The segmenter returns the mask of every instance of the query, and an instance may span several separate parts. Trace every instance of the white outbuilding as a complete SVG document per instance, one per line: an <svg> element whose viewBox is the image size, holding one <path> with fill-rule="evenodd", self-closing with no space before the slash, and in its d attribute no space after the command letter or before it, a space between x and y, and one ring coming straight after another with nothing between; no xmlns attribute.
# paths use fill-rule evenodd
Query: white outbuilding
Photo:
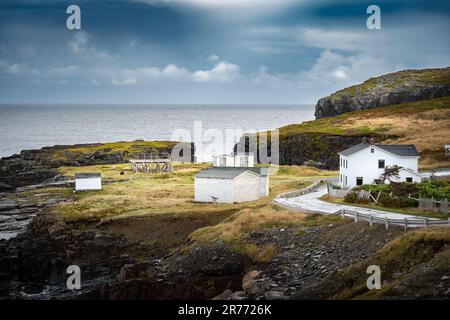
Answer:
<svg viewBox="0 0 450 320"><path fill-rule="evenodd" d="M254 155L251 153L236 153L238 154L224 155L214 157L213 163L214 167L254 167L255 162Z"/></svg>
<svg viewBox="0 0 450 320"><path fill-rule="evenodd" d="M339 153L340 157L339 161L340 172L339 181L342 188L348 189L365 184L372 184L381 177L387 167L397 166L401 168L399 171L399 177L395 180L399 182L421 182L421 176L418 171L418 160L420 156L414 145L390 145L362 143L351 147Z"/></svg>
<svg viewBox="0 0 450 320"><path fill-rule="evenodd" d="M76 173L75 176L75 191L82 191L97 190L101 190L102 188L102 181L101 174L99 173Z"/></svg>
<svg viewBox="0 0 450 320"><path fill-rule="evenodd" d="M257 200L269 194L269 168L265 167L214 167L201 170L195 177L195 201L198 202L237 203Z"/></svg>

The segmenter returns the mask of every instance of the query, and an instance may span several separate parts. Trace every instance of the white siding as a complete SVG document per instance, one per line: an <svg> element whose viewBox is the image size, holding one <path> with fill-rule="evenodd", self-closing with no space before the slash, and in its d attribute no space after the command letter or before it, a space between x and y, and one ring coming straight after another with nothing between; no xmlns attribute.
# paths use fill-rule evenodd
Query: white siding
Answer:
<svg viewBox="0 0 450 320"><path fill-rule="evenodd" d="M228 203L252 201L259 199L261 196L261 179L259 176L249 172L245 172L233 179L208 178L202 177L195 177L194 196L194 200L198 202L212 202L212 197L217 198L217 203Z"/></svg>
<svg viewBox="0 0 450 320"><path fill-rule="evenodd" d="M227 155L219 156L215 157L213 161L213 165L216 167L254 167L254 156L250 154L251 155L235 155L237 156Z"/></svg>
<svg viewBox="0 0 450 320"><path fill-rule="evenodd" d="M101 178L99 177L97 178L90 178L76 179L75 182L75 189L76 191L95 190L101 190L102 186Z"/></svg>
<svg viewBox="0 0 450 320"><path fill-rule="evenodd" d="M218 198L217 202L224 203L233 203L233 179L204 178L199 178L195 177L195 201L200 202L212 202L212 197Z"/></svg>
<svg viewBox="0 0 450 320"><path fill-rule="evenodd" d="M269 194L269 175L265 176L261 176L260 179L260 195L261 197L268 196Z"/></svg>
<svg viewBox="0 0 450 320"><path fill-rule="evenodd" d="M248 172L244 172L244 173L235 178L233 182L234 202L242 202L258 200L260 197L260 177Z"/></svg>
<svg viewBox="0 0 450 320"><path fill-rule="evenodd" d="M397 156L375 146L369 146L367 148L348 156L340 155L340 175L339 179L340 183L343 188L352 188L356 186L356 181L357 177L363 177L363 184L372 184L376 178L378 180L385 169L378 168L378 160L385 160L385 167L397 165L401 167L409 169L415 172L418 170L418 157L405 157ZM420 177L416 176L414 181L420 181ZM404 175L408 175L406 171ZM373 154L371 151L373 149Z"/></svg>

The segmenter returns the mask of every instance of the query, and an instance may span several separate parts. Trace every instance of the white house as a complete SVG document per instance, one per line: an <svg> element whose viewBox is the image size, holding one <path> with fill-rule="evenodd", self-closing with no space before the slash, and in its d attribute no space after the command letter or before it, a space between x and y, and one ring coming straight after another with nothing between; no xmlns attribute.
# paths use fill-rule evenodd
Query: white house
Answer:
<svg viewBox="0 0 450 320"><path fill-rule="evenodd" d="M251 153L239 153L237 154L227 155L223 155L214 157L213 163L214 167L254 167L254 155Z"/></svg>
<svg viewBox="0 0 450 320"><path fill-rule="evenodd" d="M269 194L269 167L254 167L250 168L238 167L214 167L201 170L195 177L195 201L200 202L235 203L257 200Z"/></svg>
<svg viewBox="0 0 450 320"><path fill-rule="evenodd" d="M78 191L99 190L103 189L102 188L102 181L101 174L99 173L76 173L75 176L75 190Z"/></svg>
<svg viewBox="0 0 450 320"><path fill-rule="evenodd" d="M402 168L399 172L399 182L421 182L421 176L418 172L418 160L420 156L414 145L390 145L362 143L351 147L339 153L340 157L339 162L340 171L339 180L341 187L346 189L365 184L373 184L375 180L379 179L386 167L398 166Z"/></svg>

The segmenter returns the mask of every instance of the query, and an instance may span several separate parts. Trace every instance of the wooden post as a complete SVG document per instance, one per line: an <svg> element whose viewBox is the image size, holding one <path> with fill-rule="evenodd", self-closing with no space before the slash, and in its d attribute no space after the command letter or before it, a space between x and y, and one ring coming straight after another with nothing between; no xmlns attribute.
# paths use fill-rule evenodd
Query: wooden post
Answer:
<svg viewBox="0 0 450 320"><path fill-rule="evenodd" d="M345 210L343 209L341 209L341 216L343 220L345 217Z"/></svg>
<svg viewBox="0 0 450 320"><path fill-rule="evenodd" d="M428 220L426 217L424 220L424 225L427 230L428 227Z"/></svg>
<svg viewBox="0 0 450 320"><path fill-rule="evenodd" d="M355 212L354 221L355 223L358 222L358 212L357 211Z"/></svg>
<svg viewBox="0 0 450 320"><path fill-rule="evenodd" d="M385 227L387 231L389 227L389 220L386 216L385 219Z"/></svg>
<svg viewBox="0 0 450 320"><path fill-rule="evenodd" d="M370 215L369 223L372 228L373 225L373 217L374 216Z"/></svg>
<svg viewBox="0 0 450 320"><path fill-rule="evenodd" d="M407 231L408 227L408 222L407 218L404 218L404 231Z"/></svg>

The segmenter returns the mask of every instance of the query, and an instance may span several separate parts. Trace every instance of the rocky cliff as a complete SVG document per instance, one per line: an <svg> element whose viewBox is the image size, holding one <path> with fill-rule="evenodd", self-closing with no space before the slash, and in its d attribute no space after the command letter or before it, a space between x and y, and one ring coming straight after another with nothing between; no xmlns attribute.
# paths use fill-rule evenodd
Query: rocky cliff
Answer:
<svg viewBox="0 0 450 320"><path fill-rule="evenodd" d="M339 91L327 97L321 98L317 103L315 107L315 115L317 119L325 117L330 117L353 111L370 109L407 102L450 96L450 68L442 69L408 70L392 73L378 77L371 78L361 84L350 87Z"/></svg>
<svg viewBox="0 0 450 320"><path fill-rule="evenodd" d="M173 149L177 146L184 146L184 149L191 150L190 155L186 155L185 161L194 161L194 144L179 145L179 142L167 141L134 141L132 142L120 142L100 144L91 144L61 145L33 150L23 150L20 154L0 159L0 192L12 190L17 187L41 183L47 180L57 178L56 168L63 166L85 166L103 164L110 164L125 163L132 157L140 154L165 153L171 154ZM180 157L185 157L181 153Z"/></svg>

